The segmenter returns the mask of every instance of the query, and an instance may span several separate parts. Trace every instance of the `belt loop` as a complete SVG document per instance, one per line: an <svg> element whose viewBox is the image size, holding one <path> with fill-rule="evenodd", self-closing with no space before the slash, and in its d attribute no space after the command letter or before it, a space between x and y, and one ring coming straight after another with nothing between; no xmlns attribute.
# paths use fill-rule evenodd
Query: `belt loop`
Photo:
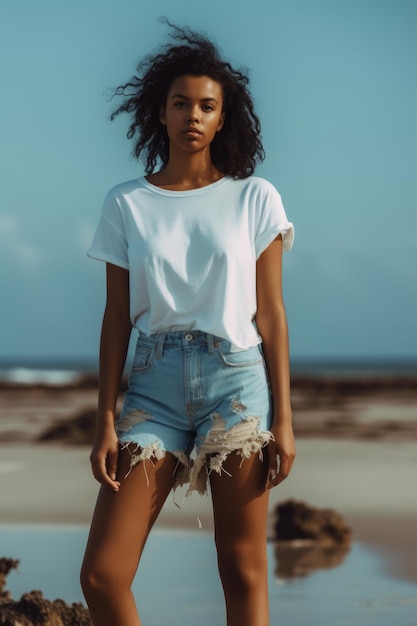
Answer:
<svg viewBox="0 0 417 626"><path fill-rule="evenodd" d="M163 355L163 349L166 333L166 331L161 331L163 332L158 333L157 340L157 345L156 358L161 358Z"/></svg>
<svg viewBox="0 0 417 626"><path fill-rule="evenodd" d="M212 334L208 334L206 335L207 339L208 353L211 354L215 353L214 352L214 343L213 336Z"/></svg>

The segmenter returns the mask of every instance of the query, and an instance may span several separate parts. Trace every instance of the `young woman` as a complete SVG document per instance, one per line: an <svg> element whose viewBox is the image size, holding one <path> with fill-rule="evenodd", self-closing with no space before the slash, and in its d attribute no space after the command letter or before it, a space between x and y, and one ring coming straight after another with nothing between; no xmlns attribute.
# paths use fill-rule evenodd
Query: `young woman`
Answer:
<svg viewBox="0 0 417 626"><path fill-rule="evenodd" d="M131 587L145 542L170 490L189 482L189 491L210 489L214 510L215 534L219 571L225 595L228 626L267 626L269 622L267 589L266 526L269 489L283 480L290 471L295 454L290 402L287 326L281 287L282 251L292 247L293 232L276 189L266 180L252 176L256 162L264 158L258 121L244 75L222 60L211 42L199 34L174 27L173 41L138 65L138 74L115 92L125 98L112 117L127 111L133 118L127 137L136 138L135 154L145 156L146 176L115 186L107 196L89 256L107 262L107 299L101 334L99 400L96 438L91 457L93 474L101 484L80 579L94 626L140 626ZM115 422L115 408L132 325L139 333L128 389L120 417Z"/></svg>

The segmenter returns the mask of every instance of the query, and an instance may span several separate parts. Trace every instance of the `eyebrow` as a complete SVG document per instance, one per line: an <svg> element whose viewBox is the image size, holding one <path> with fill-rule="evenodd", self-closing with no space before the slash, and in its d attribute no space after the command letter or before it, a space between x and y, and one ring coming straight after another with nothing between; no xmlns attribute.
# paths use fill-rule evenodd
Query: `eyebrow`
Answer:
<svg viewBox="0 0 417 626"><path fill-rule="evenodd" d="M213 97L208 97L200 99L200 102L214 102L218 104L218 101ZM182 94L176 93L178 94L173 94L171 97L171 99L176 98L181 98L185 100L189 100L190 98Z"/></svg>

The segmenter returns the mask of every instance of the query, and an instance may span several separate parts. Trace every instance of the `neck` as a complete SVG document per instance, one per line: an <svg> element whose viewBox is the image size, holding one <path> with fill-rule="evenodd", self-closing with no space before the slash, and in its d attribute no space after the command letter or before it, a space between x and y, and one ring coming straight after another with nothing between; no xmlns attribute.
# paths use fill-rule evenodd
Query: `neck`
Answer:
<svg viewBox="0 0 417 626"><path fill-rule="evenodd" d="M179 190L193 189L206 186L220 179L222 175L212 163L210 155L208 151L202 151L201 153L185 154L182 152L178 154L170 153L170 157L168 163L162 170L148 177L149 182L161 187Z"/></svg>

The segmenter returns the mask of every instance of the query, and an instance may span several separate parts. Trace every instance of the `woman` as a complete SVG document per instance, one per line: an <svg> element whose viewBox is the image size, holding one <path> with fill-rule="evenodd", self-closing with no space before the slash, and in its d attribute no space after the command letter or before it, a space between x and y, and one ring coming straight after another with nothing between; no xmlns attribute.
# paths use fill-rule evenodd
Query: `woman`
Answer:
<svg viewBox="0 0 417 626"><path fill-rule="evenodd" d="M112 117L127 111L133 118L127 137L136 138L135 156L145 156L146 176L114 187L107 196L89 256L107 262L107 298L101 334L99 400L96 438L91 457L93 474L101 484L82 570L82 584L94 626L140 626L131 587L146 539L171 489L188 482L190 491L205 492L209 483L214 510L215 534L219 571L225 595L228 626L265 626L269 625L267 588L266 525L269 489L287 477L296 454L291 422L287 325L281 287L282 251L292 246L293 232L276 189L265 180L252 176L256 162L264 158L258 121L244 75L222 60L211 42L197 33L173 27L173 41L138 65L138 75L115 91L125 99ZM140 332L122 413L115 424L115 408L132 326ZM195 460L190 462L190 453L195 446Z"/></svg>

